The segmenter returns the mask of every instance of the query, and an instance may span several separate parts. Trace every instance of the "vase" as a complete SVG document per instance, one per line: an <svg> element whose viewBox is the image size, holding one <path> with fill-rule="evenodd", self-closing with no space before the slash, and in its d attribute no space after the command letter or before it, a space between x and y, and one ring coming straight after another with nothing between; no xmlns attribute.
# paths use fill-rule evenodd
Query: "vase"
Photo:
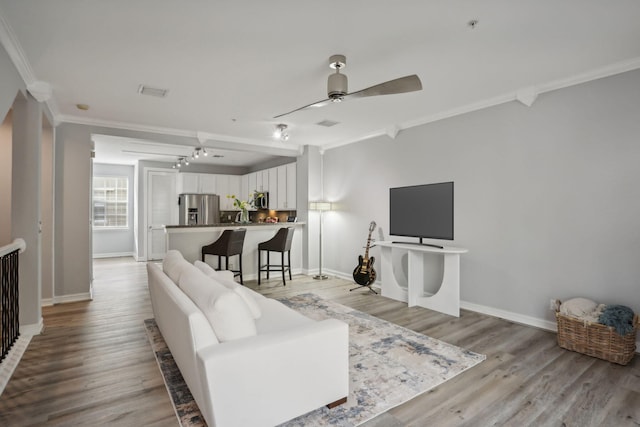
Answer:
<svg viewBox="0 0 640 427"><path fill-rule="evenodd" d="M247 209L242 209L240 213L240 223L245 224L249 223L250 221L249 217L249 213Z"/></svg>

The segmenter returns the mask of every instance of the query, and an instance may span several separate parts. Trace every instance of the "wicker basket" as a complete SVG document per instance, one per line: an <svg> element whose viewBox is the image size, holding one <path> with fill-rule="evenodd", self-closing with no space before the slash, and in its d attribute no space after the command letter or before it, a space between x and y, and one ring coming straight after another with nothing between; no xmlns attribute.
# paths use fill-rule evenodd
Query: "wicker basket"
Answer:
<svg viewBox="0 0 640 427"><path fill-rule="evenodd" d="M557 338L559 346L563 348L626 366L632 359L635 352L636 333L638 328L638 314L634 315L633 326L633 331L623 336L619 335L614 328L597 323L592 323L564 315L556 311L558 333Z"/></svg>

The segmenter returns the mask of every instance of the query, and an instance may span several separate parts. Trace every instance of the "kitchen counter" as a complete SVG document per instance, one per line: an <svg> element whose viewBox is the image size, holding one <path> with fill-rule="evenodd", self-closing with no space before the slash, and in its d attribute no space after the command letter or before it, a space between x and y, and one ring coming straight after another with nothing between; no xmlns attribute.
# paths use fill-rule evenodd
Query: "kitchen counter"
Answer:
<svg viewBox="0 0 640 427"><path fill-rule="evenodd" d="M279 228L283 226L295 226L304 225L304 222L286 222L268 223L264 222L260 223L254 222L244 224L240 223L221 223L202 225L166 225L165 228L168 232L175 229L187 229L210 228L220 228L225 229L230 228L253 227L276 226Z"/></svg>
<svg viewBox="0 0 640 427"><path fill-rule="evenodd" d="M296 230L294 234L291 250L291 264L292 274L302 274L302 228L307 224L304 222L280 222L276 223L250 223L246 224L232 223L224 223L209 225L171 225L165 226L165 230L167 242L167 248L179 250L190 263L201 259L201 248L217 240L224 230L230 229L247 228L243 247L242 262L244 280L250 280L257 279L258 263L257 247L259 243L268 240L274 236L278 229L285 227L294 227ZM208 255L205 261L213 267L217 268L217 256ZM236 269L238 265L238 257L234 256L229 258L230 268ZM272 260L279 264L279 256L272 254ZM270 276L274 278L280 277L275 273ZM224 259L221 265L224 267Z"/></svg>

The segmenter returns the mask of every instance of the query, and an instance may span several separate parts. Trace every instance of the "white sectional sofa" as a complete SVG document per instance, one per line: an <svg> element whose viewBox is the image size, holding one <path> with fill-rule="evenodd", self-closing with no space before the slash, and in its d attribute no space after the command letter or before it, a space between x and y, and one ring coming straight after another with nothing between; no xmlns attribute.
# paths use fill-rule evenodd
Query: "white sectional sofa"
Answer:
<svg viewBox="0 0 640 427"><path fill-rule="evenodd" d="M335 319L313 321L275 300L267 298L233 281L232 276L217 272L207 265L198 261L193 265L186 261L178 251L169 251L161 268L155 263L147 263L149 287L155 320L188 386L209 427L248 426L269 426L276 425L323 406L342 403L348 395L348 325Z"/></svg>

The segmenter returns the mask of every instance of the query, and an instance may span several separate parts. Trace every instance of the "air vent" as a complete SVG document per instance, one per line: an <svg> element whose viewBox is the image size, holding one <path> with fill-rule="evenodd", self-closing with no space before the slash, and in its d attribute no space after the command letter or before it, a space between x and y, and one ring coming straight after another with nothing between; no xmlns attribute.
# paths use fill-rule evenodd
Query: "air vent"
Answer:
<svg viewBox="0 0 640 427"><path fill-rule="evenodd" d="M144 95L159 97L163 98L167 96L168 90L168 89L155 88L151 87L141 84L138 89L138 93Z"/></svg>
<svg viewBox="0 0 640 427"><path fill-rule="evenodd" d="M224 156L225 155L215 154L211 157L218 158L223 158Z"/></svg>
<svg viewBox="0 0 640 427"><path fill-rule="evenodd" d="M320 126L327 127L331 127L336 125L340 123L339 122L328 120L324 120L317 123L316 124Z"/></svg>

